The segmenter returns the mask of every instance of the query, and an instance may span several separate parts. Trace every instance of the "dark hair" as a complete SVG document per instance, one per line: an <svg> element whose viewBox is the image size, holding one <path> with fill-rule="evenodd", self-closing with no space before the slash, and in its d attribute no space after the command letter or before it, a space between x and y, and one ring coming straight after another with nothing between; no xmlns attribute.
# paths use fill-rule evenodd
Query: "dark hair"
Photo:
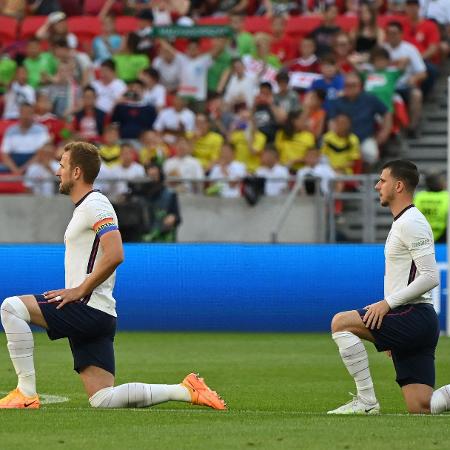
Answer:
<svg viewBox="0 0 450 450"><path fill-rule="evenodd" d="M106 59L108 60L103 61L100 66L103 67L108 68L113 71L115 72L116 68L116 66L115 62L111 59Z"/></svg>
<svg viewBox="0 0 450 450"><path fill-rule="evenodd" d="M96 96L96 91L91 85L87 85L89 86L84 87L83 91L84 93L87 92L93 92Z"/></svg>
<svg viewBox="0 0 450 450"><path fill-rule="evenodd" d="M428 190L434 192L439 192L443 190L442 175L438 173L431 173L426 175L425 179L425 183Z"/></svg>
<svg viewBox="0 0 450 450"><path fill-rule="evenodd" d="M336 58L332 53L331 55L330 53L325 55L321 58L320 59L320 64L325 64L336 65L337 61L336 62Z"/></svg>
<svg viewBox="0 0 450 450"><path fill-rule="evenodd" d="M396 21L391 21L388 23L388 27L393 27L398 29L398 31L403 32L404 28L402 24L400 22Z"/></svg>
<svg viewBox="0 0 450 450"><path fill-rule="evenodd" d="M145 87L144 82L142 80L138 79L134 79L130 80L127 84L128 88L131 85L137 84L141 86L141 87Z"/></svg>
<svg viewBox="0 0 450 450"><path fill-rule="evenodd" d="M324 89L320 89L314 89L311 91L317 95L317 96L322 102L325 101L325 100L327 96L327 91Z"/></svg>
<svg viewBox="0 0 450 450"><path fill-rule="evenodd" d="M333 118L335 119L339 117L343 117L347 119L350 123L351 125L352 123L352 118L349 114L342 112L340 113L339 113Z"/></svg>
<svg viewBox="0 0 450 450"><path fill-rule="evenodd" d="M137 33L133 32L130 32L126 37L126 46L131 53L137 53L138 46L140 41L140 38Z"/></svg>
<svg viewBox="0 0 450 450"><path fill-rule="evenodd" d="M383 165L382 170L389 169L392 177L404 183L406 190L412 193L418 185L419 179L419 173L416 165L410 161L406 160L395 160L387 162Z"/></svg>
<svg viewBox="0 0 450 450"><path fill-rule="evenodd" d="M370 24L369 24L373 31L377 31L377 17L378 13L376 8L371 4L366 2L362 2L361 7L366 6L369 10L371 14ZM361 19L361 14L360 12L359 19L359 23L358 28L360 33L361 33L364 27L364 25Z"/></svg>
<svg viewBox="0 0 450 450"><path fill-rule="evenodd" d="M96 146L90 143L79 141L81 142L72 142L65 145L64 152L70 152L70 157L69 159L71 168L79 167L82 171L84 181L89 184L93 184L99 172L101 163L100 155Z"/></svg>
<svg viewBox="0 0 450 450"><path fill-rule="evenodd" d="M51 37L50 39L52 42L53 46L63 48L69 48L69 46L66 38L64 37L57 36L53 41Z"/></svg>
<svg viewBox="0 0 450 450"><path fill-rule="evenodd" d="M268 88L271 92L273 89L271 83L266 81L267 82L261 82L260 85L260 89L263 88Z"/></svg>
<svg viewBox="0 0 450 450"><path fill-rule="evenodd" d="M288 72L284 71L286 70L281 70L281 71L277 73L276 78L277 83L285 81L283 82L289 83L290 78Z"/></svg>
<svg viewBox="0 0 450 450"><path fill-rule="evenodd" d="M142 71L149 76L157 81L161 80L160 79L160 74L158 70L151 67L147 68Z"/></svg>
<svg viewBox="0 0 450 450"><path fill-rule="evenodd" d="M297 110L299 111L293 111L289 112L284 126L283 129L285 136L290 139L294 134L296 130L295 129L294 123L300 116L301 115L301 111Z"/></svg>
<svg viewBox="0 0 450 450"><path fill-rule="evenodd" d="M373 60L377 58L383 58L389 60L390 60L390 55L388 51L384 48L382 47L376 46L372 49L371 54L371 59Z"/></svg>

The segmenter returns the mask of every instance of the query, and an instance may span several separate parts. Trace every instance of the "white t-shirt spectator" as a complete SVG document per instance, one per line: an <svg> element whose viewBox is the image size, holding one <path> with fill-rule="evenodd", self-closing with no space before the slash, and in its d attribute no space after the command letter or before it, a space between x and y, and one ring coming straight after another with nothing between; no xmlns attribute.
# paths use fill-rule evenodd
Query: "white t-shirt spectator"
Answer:
<svg viewBox="0 0 450 450"><path fill-rule="evenodd" d="M194 131L195 125L195 117L194 113L190 109L185 108L178 113L173 107L169 107L160 111L156 119L153 127L155 131L161 132L165 130L169 130L178 131L181 129L181 124L183 126L185 132L190 132Z"/></svg>
<svg viewBox="0 0 450 450"><path fill-rule="evenodd" d="M256 171L256 176L262 177L266 179L265 186L265 196L278 196L286 191L289 177L289 172L287 168L279 164L275 164L272 168L261 166Z"/></svg>
<svg viewBox="0 0 450 450"><path fill-rule="evenodd" d="M204 54L195 58L191 58L181 53L178 53L182 66L181 65L180 85L178 89L178 95L182 96L191 97L198 101L202 101L206 100L207 94L207 77L208 69L212 64L213 60L210 54Z"/></svg>
<svg viewBox="0 0 450 450"><path fill-rule="evenodd" d="M297 176L297 182L304 183L305 178L309 177L320 178L320 189L323 194L328 194L329 190L329 181L335 178L336 174L328 163L326 158L322 158L316 166L312 167L304 167L297 171L296 178Z"/></svg>
<svg viewBox="0 0 450 450"><path fill-rule="evenodd" d="M143 97L143 103L153 105L156 109L160 109L166 106L166 88L161 84L156 84L152 89L148 89L144 92Z"/></svg>
<svg viewBox="0 0 450 450"><path fill-rule="evenodd" d="M166 160L164 163L163 168L164 174L168 177L173 177L194 180L202 180L204 176L203 168L198 160L190 155L182 157L175 156ZM190 192L194 190L191 182L187 181L182 183L184 187L183 191Z"/></svg>
<svg viewBox="0 0 450 450"><path fill-rule="evenodd" d="M403 76L399 79L397 83L398 88L405 87L408 85L408 81L411 76L421 72L426 72L426 67L422 57L418 49L413 45L403 40L398 47L392 48L388 43L384 44L384 46L389 53L392 60L394 61L405 58L408 58L409 62L405 69Z"/></svg>
<svg viewBox="0 0 450 450"><path fill-rule="evenodd" d="M106 85L100 81L96 80L92 83L92 87L95 89L97 96L96 107L100 109L106 113L110 113L115 105L118 99L123 96L127 89L126 85L123 81L119 79L115 79L110 83Z"/></svg>
<svg viewBox="0 0 450 450"><path fill-rule="evenodd" d="M34 153L38 150L51 139L47 128L40 124L34 123L26 130L21 129L18 124L8 127L3 138L2 148L2 152L9 154L13 153L18 154L29 154Z"/></svg>
<svg viewBox="0 0 450 450"><path fill-rule="evenodd" d="M177 90L180 82L180 77L182 65L182 59L178 53L177 53L171 62L169 63L159 56L155 58L152 64L153 68L157 69L160 75L160 82L165 86L168 91L172 92Z"/></svg>
<svg viewBox="0 0 450 450"><path fill-rule="evenodd" d="M56 181L57 183L56 173L59 168L59 163L55 160L50 162L50 168L47 167L39 163L32 163L27 169L25 173L25 177L30 179L25 179L24 185L31 190L33 194L48 197L50 197L54 195L56 191Z"/></svg>
<svg viewBox="0 0 450 450"><path fill-rule="evenodd" d="M34 104L36 99L35 95L35 91L33 87L27 84L21 85L16 81L14 81L5 95L5 104L3 118L6 119L17 119L19 115L20 106L25 103Z"/></svg>
<svg viewBox="0 0 450 450"><path fill-rule="evenodd" d="M113 167L113 178L120 180L126 180L131 181L135 179L145 177L145 170L143 166L137 162L133 162L129 167L125 167L121 165L122 164ZM120 181L116 183L114 191L116 195L124 194L128 192L128 185L126 181Z"/></svg>
<svg viewBox="0 0 450 450"><path fill-rule="evenodd" d="M115 168L105 165L107 164L102 163L100 167L99 173L94 183L94 189L100 190L105 196L109 197L115 195L115 184L116 184L113 180L116 178L115 173Z"/></svg>
<svg viewBox="0 0 450 450"><path fill-rule="evenodd" d="M421 15L424 17L435 20L442 25L450 24L450 2L447 0L420 0L421 10Z"/></svg>
<svg viewBox="0 0 450 450"><path fill-rule="evenodd" d="M219 179L218 183L220 186L220 197L231 198L240 197L241 195L240 182L235 185L231 185L230 182L222 181L225 178L238 181L246 176L246 168L244 164L240 162L236 161L232 161L227 167L225 172L222 166L218 164L213 166L209 175L210 180L214 181Z"/></svg>
<svg viewBox="0 0 450 450"><path fill-rule="evenodd" d="M225 103L230 104L237 103L235 102L245 100L247 107L252 108L256 94L258 89L257 80L255 76L251 74L244 74L243 78L238 78L235 74L231 76L225 91L224 98Z"/></svg>

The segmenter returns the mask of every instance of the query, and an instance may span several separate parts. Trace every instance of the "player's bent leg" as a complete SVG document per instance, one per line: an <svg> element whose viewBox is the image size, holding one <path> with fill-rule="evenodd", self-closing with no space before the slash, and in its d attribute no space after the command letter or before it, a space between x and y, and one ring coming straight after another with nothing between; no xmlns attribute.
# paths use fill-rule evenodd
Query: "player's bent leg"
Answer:
<svg viewBox="0 0 450 450"><path fill-rule="evenodd" d="M31 299L35 298L31 296L18 297L7 297L2 303L0 309L1 321L6 333L8 350L18 378L18 383L17 388L5 397L0 400L0 408L39 408L39 399L36 392L36 386L35 371L33 359L34 343L33 336L29 324L31 321L31 314L26 304L27 300L32 305ZM34 299L37 308L39 307ZM38 315L33 313L38 319Z"/></svg>
<svg viewBox="0 0 450 450"><path fill-rule="evenodd" d="M139 408L151 406L169 401L175 401L190 402L194 404L211 407L215 409L226 409L225 402L213 391L206 385L204 381L193 374L188 375L181 384L170 385L160 384L129 383L113 387L114 379L113 375L103 369L94 366L90 366L79 372L89 396L89 401L92 407L99 408Z"/></svg>
<svg viewBox="0 0 450 450"><path fill-rule="evenodd" d="M439 414L446 411L450 411L450 385L446 385L433 392L431 397L430 404L430 410L431 414Z"/></svg>
<svg viewBox="0 0 450 450"><path fill-rule="evenodd" d="M332 337L338 347L342 360L350 375L354 378L357 390L357 395L349 402L334 410L329 411L328 414L378 414L380 408L375 395L373 384L369 368L368 357L365 347L361 339L365 339L373 342L374 338L370 332L365 326L358 312L356 311L347 311L335 315L331 323L332 333Z"/></svg>
<svg viewBox="0 0 450 450"><path fill-rule="evenodd" d="M430 405L433 394L433 388L425 384L414 383L402 386L402 392L407 408L408 412L412 414L429 414L431 411Z"/></svg>

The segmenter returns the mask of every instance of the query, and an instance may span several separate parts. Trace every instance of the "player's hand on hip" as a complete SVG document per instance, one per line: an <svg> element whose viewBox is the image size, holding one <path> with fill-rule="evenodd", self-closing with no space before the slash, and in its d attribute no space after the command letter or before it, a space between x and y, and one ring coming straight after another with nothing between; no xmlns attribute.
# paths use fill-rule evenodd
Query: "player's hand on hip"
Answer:
<svg viewBox="0 0 450 450"><path fill-rule="evenodd" d="M65 289L53 290L45 292L44 295L48 303L55 303L60 302L56 309L61 309L65 304L73 302L80 300L84 297L84 293L78 288L73 288L69 289Z"/></svg>
<svg viewBox="0 0 450 450"><path fill-rule="evenodd" d="M381 301L377 302L367 306L363 308L367 310L363 318L363 322L365 323L366 328L375 329L375 328L380 329L384 316L390 311L390 307L386 300Z"/></svg>

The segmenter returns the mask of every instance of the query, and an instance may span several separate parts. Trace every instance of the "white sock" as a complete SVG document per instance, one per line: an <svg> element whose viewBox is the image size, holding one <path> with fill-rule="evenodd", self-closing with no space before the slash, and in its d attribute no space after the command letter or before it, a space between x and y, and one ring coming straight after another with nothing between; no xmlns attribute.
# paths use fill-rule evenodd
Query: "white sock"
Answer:
<svg viewBox="0 0 450 450"><path fill-rule="evenodd" d="M191 397L188 389L184 386L180 384L173 385L134 383L129 383L114 387L110 387L102 389L96 392L89 400L92 407L111 408L139 408L146 407L169 401L176 401L191 402Z"/></svg>
<svg viewBox="0 0 450 450"><path fill-rule="evenodd" d="M0 308L1 316L1 321L6 333L8 350L18 378L18 389L26 396L31 397L36 395L36 384L34 364L33 360L34 342L32 333L28 323L30 320L30 316L26 307L19 297L9 297L4 300Z"/></svg>
<svg viewBox="0 0 450 450"><path fill-rule="evenodd" d="M366 350L362 341L359 337L350 332L344 331L342 332L337 332L332 334L332 337L338 346L341 357L350 375L354 378L358 396L368 403L371 404L376 403L376 398L369 368L368 357Z"/></svg>
<svg viewBox="0 0 450 450"><path fill-rule="evenodd" d="M450 411L450 385L446 385L434 391L432 395L430 404L431 414L439 414L445 411Z"/></svg>

